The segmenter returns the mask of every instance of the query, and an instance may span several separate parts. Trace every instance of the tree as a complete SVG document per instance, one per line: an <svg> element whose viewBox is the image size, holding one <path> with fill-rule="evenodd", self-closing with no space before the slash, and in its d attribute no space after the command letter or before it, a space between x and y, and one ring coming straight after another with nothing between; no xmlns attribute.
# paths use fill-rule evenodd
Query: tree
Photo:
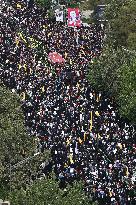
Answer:
<svg viewBox="0 0 136 205"><path fill-rule="evenodd" d="M19 98L17 95L13 94L8 90L4 87L0 87L0 140L1 144L0 149L0 179L1 183L3 180L5 186L7 181L7 185L8 185L9 173L9 165L11 164L15 164L19 161L23 159L23 151L25 156L28 156L31 152L33 148L33 144L32 139L29 139L26 133L26 131L24 125L24 118L23 113L20 107L20 103Z"/></svg>
<svg viewBox="0 0 136 205"><path fill-rule="evenodd" d="M124 46L130 49L136 50L136 25L135 21L136 17L136 1L134 0L131 1L127 0L123 1L125 0L119 1L121 0L111 0L107 7L106 14L106 19L108 19L110 25L110 29L109 38L112 38L114 45L119 46Z"/></svg>
<svg viewBox="0 0 136 205"><path fill-rule="evenodd" d="M84 0L86 1L81 1L82 8L85 10L95 10L97 6L97 5L106 4L107 0Z"/></svg>
<svg viewBox="0 0 136 205"><path fill-rule="evenodd" d="M28 204L31 205L37 205L42 204L47 205L51 204L52 205L61 205L59 204L68 205L80 205L78 204L85 205L93 204L95 205L97 203L94 203L88 199L88 198L83 191L83 186L81 182L77 183L76 181L73 185L73 186L68 185L66 189L63 190L59 188L59 183L54 176L54 174L52 174L50 178L43 178L34 182L31 186L28 187L26 191L25 191L22 189L12 192L10 196L11 204L18 205Z"/></svg>
<svg viewBox="0 0 136 205"><path fill-rule="evenodd" d="M35 0L35 1L39 6L44 7L47 9L50 9L52 2L51 0Z"/></svg>
<svg viewBox="0 0 136 205"><path fill-rule="evenodd" d="M136 123L135 118L132 112L132 109L134 112L136 104L135 93L133 92L136 92L135 87L136 89L135 83L136 79L135 78L135 63L136 57L135 53L127 52L129 51L119 48L115 49L111 46L105 46L102 53L98 58L94 60L93 64L91 64L88 77L89 80L96 89L107 92L110 95L115 97L117 102L119 106L119 110L122 116L127 117L131 122Z"/></svg>
<svg viewBox="0 0 136 205"><path fill-rule="evenodd" d="M36 173L39 166L42 160L46 157L48 158L46 153L41 154L29 160L27 160L23 163L16 167L14 165L23 160L34 155L36 147L35 141L32 137L28 136L24 125L24 116L20 104L20 100L18 95L11 93L11 91L2 86L0 88L0 144L1 142L0 151L0 197L5 198L11 187L13 189L18 189L23 186L26 186L29 182L31 177L29 171L31 171L31 175Z"/></svg>
<svg viewBox="0 0 136 205"><path fill-rule="evenodd" d="M119 92L117 96L117 100L119 105L120 105L120 113L123 114L121 115L126 117L134 124L136 124L136 117L135 119L136 113L136 58L129 64L131 65L123 65L121 68L121 75L120 84L119 89L118 87Z"/></svg>

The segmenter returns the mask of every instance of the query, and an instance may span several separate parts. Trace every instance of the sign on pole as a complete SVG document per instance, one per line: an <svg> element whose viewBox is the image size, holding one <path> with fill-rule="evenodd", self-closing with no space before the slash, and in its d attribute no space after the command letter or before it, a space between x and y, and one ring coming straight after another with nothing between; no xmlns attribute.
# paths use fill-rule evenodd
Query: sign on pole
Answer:
<svg viewBox="0 0 136 205"><path fill-rule="evenodd" d="M63 22L63 11L58 9L55 10L56 21L60 21Z"/></svg>

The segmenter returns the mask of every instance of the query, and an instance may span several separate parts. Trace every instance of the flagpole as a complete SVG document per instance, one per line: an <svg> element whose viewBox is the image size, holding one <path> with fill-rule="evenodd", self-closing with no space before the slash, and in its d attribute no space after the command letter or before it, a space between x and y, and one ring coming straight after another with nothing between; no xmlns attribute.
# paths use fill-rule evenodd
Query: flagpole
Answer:
<svg viewBox="0 0 136 205"><path fill-rule="evenodd" d="M92 129L92 110L90 113L90 132Z"/></svg>
<svg viewBox="0 0 136 205"><path fill-rule="evenodd" d="M77 40L76 38L77 44L78 46L78 29L76 27L77 36Z"/></svg>

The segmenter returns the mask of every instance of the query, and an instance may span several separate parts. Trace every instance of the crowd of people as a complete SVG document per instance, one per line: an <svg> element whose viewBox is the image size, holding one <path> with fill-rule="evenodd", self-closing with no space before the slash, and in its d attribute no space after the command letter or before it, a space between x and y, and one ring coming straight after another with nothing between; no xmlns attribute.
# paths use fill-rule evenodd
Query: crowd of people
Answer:
<svg viewBox="0 0 136 205"><path fill-rule="evenodd" d="M101 26L91 25L88 27L81 26L77 31L69 27L62 22L55 22L55 20L49 18L45 9L39 8L34 4L28 6L28 2L21 2L14 0L7 4L3 5L0 15L1 30L0 39L1 62L0 77L6 86L16 93L20 95L22 108L25 116L25 123L29 134L37 139L37 149L43 152L46 148L51 150L52 161L51 166L43 166L42 168L45 175L48 171L48 167L51 167L60 181L60 186L65 188L67 183L72 183L74 180L83 179L86 193L99 201L102 205L132 205L135 201L133 190L135 185L134 176L135 162L134 155L135 151L134 128L121 120L119 117L118 110L113 98L109 98L105 94L95 91L87 79L88 67L88 63L101 54L104 36L104 32ZM65 63L59 64L60 63L52 64L48 59L48 53L56 51L65 59ZM78 31L78 42L76 36Z"/></svg>

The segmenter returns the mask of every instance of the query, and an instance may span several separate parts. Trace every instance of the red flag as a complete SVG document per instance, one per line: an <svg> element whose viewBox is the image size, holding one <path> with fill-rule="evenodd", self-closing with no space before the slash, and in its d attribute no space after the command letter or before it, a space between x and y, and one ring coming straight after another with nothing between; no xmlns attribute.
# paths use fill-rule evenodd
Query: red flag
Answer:
<svg viewBox="0 0 136 205"><path fill-rule="evenodd" d="M65 60L59 53L55 52L50 52L48 56L48 60L52 62L53 63L64 63L65 61Z"/></svg>

